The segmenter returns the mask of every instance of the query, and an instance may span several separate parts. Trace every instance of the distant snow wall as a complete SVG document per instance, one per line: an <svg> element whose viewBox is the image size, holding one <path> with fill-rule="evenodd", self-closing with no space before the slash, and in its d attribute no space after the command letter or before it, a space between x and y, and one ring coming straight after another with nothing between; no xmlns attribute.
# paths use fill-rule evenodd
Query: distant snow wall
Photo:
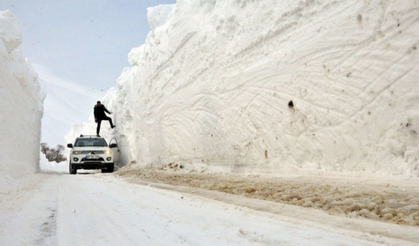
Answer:
<svg viewBox="0 0 419 246"><path fill-rule="evenodd" d="M118 125L125 162L135 161L142 165L176 163L187 165L214 167L236 172L271 173L355 173L359 174L419 176L419 2L414 0L400 2L387 0L363 1L351 0L347 1L331 0L278 1L216 0L210 1L178 0L177 4L149 9L149 21L152 28L144 45L133 49L129 55L130 67L125 69L119 79L116 106L119 120Z"/></svg>
<svg viewBox="0 0 419 246"><path fill-rule="evenodd" d="M41 122L43 110L43 101L45 97L45 93L41 91L40 85L37 80L37 75L23 56L19 47L22 41L21 26L20 21L9 11L0 11L0 129L1 133L0 142L0 184L6 180L15 179L38 171L40 150Z"/></svg>

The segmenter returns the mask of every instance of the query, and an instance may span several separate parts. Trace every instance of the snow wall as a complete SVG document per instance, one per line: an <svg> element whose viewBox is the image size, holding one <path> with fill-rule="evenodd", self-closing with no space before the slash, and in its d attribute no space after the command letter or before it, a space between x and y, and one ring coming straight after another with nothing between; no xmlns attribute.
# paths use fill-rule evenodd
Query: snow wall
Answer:
<svg viewBox="0 0 419 246"><path fill-rule="evenodd" d="M398 1L383 0L365 1L348 0L263 1L227 0L209 1L179 0L176 5L164 5L149 9L148 18L152 29L144 45L133 49L129 55L130 67L125 69L118 80L115 109L124 163L134 162L138 165L153 165L177 163L187 166L201 166L236 172L267 173L319 173L418 177L419 153L419 2L414 0Z"/></svg>
<svg viewBox="0 0 419 246"><path fill-rule="evenodd" d="M0 12L0 129L1 133L0 144L0 184L8 180L22 177L38 170L40 154L41 120L43 112L43 101L46 93L41 90L36 74L30 65L23 56L19 47L22 41L21 25L19 20L9 10Z"/></svg>

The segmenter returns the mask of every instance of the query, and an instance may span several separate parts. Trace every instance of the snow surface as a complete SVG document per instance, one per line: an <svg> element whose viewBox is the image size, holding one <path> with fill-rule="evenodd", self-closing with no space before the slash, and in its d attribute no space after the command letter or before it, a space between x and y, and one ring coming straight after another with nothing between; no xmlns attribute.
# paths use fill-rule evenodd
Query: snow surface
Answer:
<svg viewBox="0 0 419 246"><path fill-rule="evenodd" d="M86 172L80 175L40 173L21 180L19 188L15 192L4 194L0 202L0 219L2 223L0 230L0 245L16 246L21 245L47 246L52 245L102 245L203 245L326 245L396 245L400 246L415 245L414 242L343 229L317 222L310 222L258 211L241 206L232 205L193 195L127 183L113 176ZM288 210L291 216L302 211ZM249 203L248 199L236 199ZM411 228L405 232L414 234ZM278 207L274 203L271 207Z"/></svg>
<svg viewBox="0 0 419 246"><path fill-rule="evenodd" d="M313 220L320 211L348 219L353 227L350 229L380 233L398 230L406 231L406 227L394 225L412 225L415 231L419 225L419 180L409 180L356 177L329 176L325 177L296 175L284 175L272 177L252 174L246 175L234 173L208 173L203 170L186 170L174 164L170 164L161 168L148 167L140 168L132 168L126 167L118 171L117 175L126 178L130 181L141 183L145 181L153 183L156 187L161 187L160 183L169 184L179 191L187 191L195 194L210 191L215 191L255 199L254 206L247 203L240 204L260 211L260 205L267 201L276 203L293 205L292 209L299 207L316 209L318 211L309 210L305 211L311 216L304 216L308 220ZM369 224L373 221L387 222L379 226ZM340 227L345 226L345 222L335 224ZM404 235L398 238L407 239L411 236ZM228 202L239 205L233 199ZM275 210L263 209L265 211L276 212ZM283 208L281 214L288 214ZM415 240L419 242L419 235ZM319 219L320 222L327 223Z"/></svg>
<svg viewBox="0 0 419 246"><path fill-rule="evenodd" d="M50 162L46 159L45 155L41 153L40 157L39 166L42 172L62 173L68 173L69 171L68 163L69 162L65 161L58 163L54 162Z"/></svg>
<svg viewBox="0 0 419 246"><path fill-rule="evenodd" d="M38 171L38 166L40 153L41 125L41 119L43 112L43 101L46 93L42 91L36 75L33 69L23 56L19 46L22 42L21 25L18 19L13 15L11 11L2 11L0 14L0 130L2 133L0 140L0 192L14 180Z"/></svg>
<svg viewBox="0 0 419 246"><path fill-rule="evenodd" d="M179 0L176 5L165 5L149 9L148 19L152 29L144 45L133 49L129 55L130 67L125 69L118 80L118 88L113 111L117 111L118 121L115 135L120 136L124 163L135 162L141 165L178 163L188 166L205 166L233 172L337 174L413 177L419 176L419 92L418 79L419 2L414 0L398 1L340 1L336 0L314 1L205 1Z"/></svg>

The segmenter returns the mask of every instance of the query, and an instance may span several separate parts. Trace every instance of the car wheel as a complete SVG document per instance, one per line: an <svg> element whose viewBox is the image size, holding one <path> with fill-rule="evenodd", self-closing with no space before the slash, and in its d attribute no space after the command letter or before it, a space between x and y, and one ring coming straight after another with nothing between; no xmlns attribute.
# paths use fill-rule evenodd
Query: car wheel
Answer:
<svg viewBox="0 0 419 246"><path fill-rule="evenodd" d="M114 165L110 165L112 166L107 166L106 168L102 168L101 171L103 173L112 173L114 170Z"/></svg>
<svg viewBox="0 0 419 246"><path fill-rule="evenodd" d="M69 166L69 173L73 175L76 174L77 174L77 168L73 166L74 165L70 163Z"/></svg>
<svg viewBox="0 0 419 246"><path fill-rule="evenodd" d="M114 169L114 168L113 164L111 167L108 167L107 172L112 173L113 173Z"/></svg>

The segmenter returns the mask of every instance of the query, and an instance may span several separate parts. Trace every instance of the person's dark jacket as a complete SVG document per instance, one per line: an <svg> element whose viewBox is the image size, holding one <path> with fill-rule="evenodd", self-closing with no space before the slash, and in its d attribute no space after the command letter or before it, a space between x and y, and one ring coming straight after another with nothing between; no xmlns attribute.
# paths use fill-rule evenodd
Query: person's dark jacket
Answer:
<svg viewBox="0 0 419 246"><path fill-rule="evenodd" d="M105 112L106 112L110 114L110 112L106 109L104 105L103 104L99 106L97 105L94 106L94 117L98 120L102 120L108 117L106 115Z"/></svg>

